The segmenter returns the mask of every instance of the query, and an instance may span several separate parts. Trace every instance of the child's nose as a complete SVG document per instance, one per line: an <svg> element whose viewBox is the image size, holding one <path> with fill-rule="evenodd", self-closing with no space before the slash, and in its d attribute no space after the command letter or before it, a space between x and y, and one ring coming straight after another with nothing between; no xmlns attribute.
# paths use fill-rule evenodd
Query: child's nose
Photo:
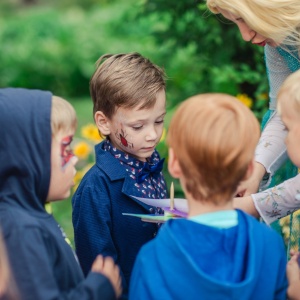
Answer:
<svg viewBox="0 0 300 300"><path fill-rule="evenodd" d="M244 41L248 42L252 40L253 40L254 36L255 38L256 32L250 28L245 24L244 25L240 25L239 28L241 34Z"/></svg>
<svg viewBox="0 0 300 300"><path fill-rule="evenodd" d="M70 160L71 164L74 166L77 164L78 160L79 160L77 156L73 156Z"/></svg>
<svg viewBox="0 0 300 300"><path fill-rule="evenodd" d="M157 137L157 132L155 128L156 127L152 127L149 131L147 135L147 139L150 140L155 140Z"/></svg>

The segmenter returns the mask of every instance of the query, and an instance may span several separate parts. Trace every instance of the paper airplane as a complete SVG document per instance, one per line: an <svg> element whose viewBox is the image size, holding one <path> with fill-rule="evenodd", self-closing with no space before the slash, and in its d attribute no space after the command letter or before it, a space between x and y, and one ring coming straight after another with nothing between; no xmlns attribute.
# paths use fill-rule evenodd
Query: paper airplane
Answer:
<svg viewBox="0 0 300 300"><path fill-rule="evenodd" d="M171 210L170 203L170 198L166 199L158 199L146 198L131 196L140 201L148 205L156 207L159 207L171 213L174 211L176 213L181 214L181 216L187 216L188 212L188 203L186 199L182 198L174 198L174 206L173 210Z"/></svg>
<svg viewBox="0 0 300 300"><path fill-rule="evenodd" d="M141 218L141 220L146 222L163 223L170 219L174 219L183 218L187 217L188 211L188 204L186 199L180 198L173 198L173 202L171 198L165 199L158 199L146 198L131 196L145 204L156 207L160 207L164 210L164 214L155 215L151 214L140 214L122 213L124 215Z"/></svg>

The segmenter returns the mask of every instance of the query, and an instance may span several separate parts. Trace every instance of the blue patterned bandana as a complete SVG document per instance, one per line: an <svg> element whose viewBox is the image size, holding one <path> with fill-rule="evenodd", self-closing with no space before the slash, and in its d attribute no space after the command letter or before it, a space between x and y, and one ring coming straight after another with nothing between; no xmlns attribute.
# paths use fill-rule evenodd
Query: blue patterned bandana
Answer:
<svg viewBox="0 0 300 300"><path fill-rule="evenodd" d="M129 176L132 180L132 184L136 187L137 193L135 196L147 198L163 199L167 197L166 183L163 177L162 170L164 159L160 160L158 152L155 150L151 156L152 157L147 158L147 162L143 162L116 148L112 146L109 140L106 140L103 149L106 151L111 153L120 163L126 170L129 174Z"/></svg>

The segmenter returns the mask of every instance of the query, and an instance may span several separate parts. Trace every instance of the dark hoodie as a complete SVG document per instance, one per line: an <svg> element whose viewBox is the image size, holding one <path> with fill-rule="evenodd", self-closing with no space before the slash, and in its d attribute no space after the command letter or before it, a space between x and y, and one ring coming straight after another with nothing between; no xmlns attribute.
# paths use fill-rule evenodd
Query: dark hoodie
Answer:
<svg viewBox="0 0 300 300"><path fill-rule="evenodd" d="M239 210L238 212L238 225L227 229L221 229L204 225L185 219L168 221L161 229L157 237L142 248L136 260L132 274L129 292L129 299L136 300L180 300L184 299L189 300L199 299L210 300L286 300L287 281L285 272L286 268L286 261L284 245L280 236L275 231Z"/></svg>
<svg viewBox="0 0 300 300"><path fill-rule="evenodd" d="M115 299L114 291L110 282L106 277L98 273L89 273L85 279L71 248L65 241L62 233L54 218L45 211L44 206L49 189L51 166L51 93L42 91L12 88L0 89L0 224L6 245L11 266L19 291L23 299L41 300L46 299Z"/></svg>

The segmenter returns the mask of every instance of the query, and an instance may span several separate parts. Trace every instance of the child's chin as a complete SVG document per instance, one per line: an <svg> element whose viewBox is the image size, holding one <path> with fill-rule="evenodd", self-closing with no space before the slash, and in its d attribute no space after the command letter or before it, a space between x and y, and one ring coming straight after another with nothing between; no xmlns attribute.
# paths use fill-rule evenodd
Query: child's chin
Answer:
<svg viewBox="0 0 300 300"><path fill-rule="evenodd" d="M67 199L70 195L71 193L69 189L68 191L63 194L63 192L61 195L57 195L56 197L52 199L48 199L48 202L52 202L61 201Z"/></svg>

